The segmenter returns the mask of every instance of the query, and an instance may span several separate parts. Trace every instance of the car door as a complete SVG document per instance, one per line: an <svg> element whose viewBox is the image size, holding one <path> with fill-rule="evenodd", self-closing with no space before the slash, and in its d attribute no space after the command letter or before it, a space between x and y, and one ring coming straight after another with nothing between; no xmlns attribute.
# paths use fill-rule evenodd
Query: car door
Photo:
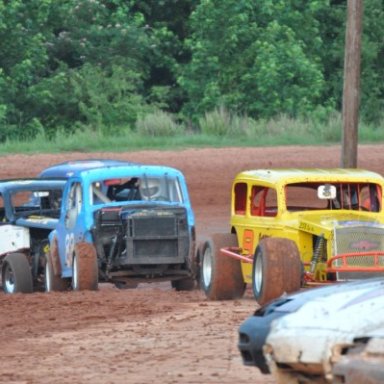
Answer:
<svg viewBox="0 0 384 384"><path fill-rule="evenodd" d="M83 203L83 196L82 187L80 181L75 180L68 183L63 201L63 208L59 225L57 230L58 238L59 253L62 266L62 277L72 277L72 264L75 244L78 242L83 232L82 227L82 222L81 218L84 210Z"/></svg>

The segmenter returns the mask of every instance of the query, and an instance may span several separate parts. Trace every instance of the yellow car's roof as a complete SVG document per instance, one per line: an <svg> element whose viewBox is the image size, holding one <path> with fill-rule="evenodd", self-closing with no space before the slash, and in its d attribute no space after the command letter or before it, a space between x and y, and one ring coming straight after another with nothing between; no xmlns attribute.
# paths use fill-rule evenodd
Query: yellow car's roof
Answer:
<svg viewBox="0 0 384 384"><path fill-rule="evenodd" d="M236 180L255 180L270 183L282 183L284 184L294 182L314 182L318 181L331 182L340 182L344 181L349 182L371 182L384 183L384 179L379 173L361 169L354 169L332 168L328 169L312 168L283 168L281 169L263 169L243 171L236 176Z"/></svg>

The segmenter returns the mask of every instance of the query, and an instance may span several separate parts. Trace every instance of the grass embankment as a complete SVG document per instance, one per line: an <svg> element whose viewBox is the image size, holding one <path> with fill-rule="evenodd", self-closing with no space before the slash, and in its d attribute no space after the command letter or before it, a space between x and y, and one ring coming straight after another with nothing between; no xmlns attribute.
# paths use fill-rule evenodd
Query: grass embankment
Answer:
<svg viewBox="0 0 384 384"><path fill-rule="evenodd" d="M286 116L281 116L272 120L255 120L230 114L224 110L217 110L207 114L196 124L196 128L189 128L183 124L175 122L171 116L162 112L148 116L138 121L134 129L129 127L97 128L83 127L70 134L60 130L53 138L48 139L44 133L38 134L36 138L28 141L18 141L8 140L0 144L0 154L19 153L38 153L79 152L121 152L137 150L156 149L167 150L187 148L239 146L316 145L336 144L340 142L342 135L342 122L339 114L334 114L322 121L318 119L293 119ZM375 143L384 142L384 120L377 125L360 123L359 128L359 143ZM109 132L118 132L113 135Z"/></svg>

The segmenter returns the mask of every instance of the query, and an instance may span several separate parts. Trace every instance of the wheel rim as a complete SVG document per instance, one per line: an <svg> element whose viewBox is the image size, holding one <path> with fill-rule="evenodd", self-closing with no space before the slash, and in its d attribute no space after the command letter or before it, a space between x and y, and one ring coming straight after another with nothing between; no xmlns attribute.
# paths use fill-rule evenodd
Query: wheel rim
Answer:
<svg viewBox="0 0 384 384"><path fill-rule="evenodd" d="M48 260L46 261L45 270L45 288L46 292L51 292L52 288L51 283L51 272L49 267Z"/></svg>
<svg viewBox="0 0 384 384"><path fill-rule="evenodd" d="M79 288L79 282L78 275L79 271L77 269L76 255L74 256L73 257L73 263L72 280L72 286L75 291L77 291Z"/></svg>
<svg viewBox="0 0 384 384"><path fill-rule="evenodd" d="M203 267L203 280L204 284L206 287L210 286L212 278L212 255L211 248L207 247L204 252L202 269Z"/></svg>
<svg viewBox="0 0 384 384"><path fill-rule="evenodd" d="M13 272L8 263L5 266L3 277L3 283L5 287L6 292L10 293L14 293L15 289L15 281Z"/></svg>
<svg viewBox="0 0 384 384"><path fill-rule="evenodd" d="M263 281L262 264L262 258L257 253L256 257L254 269L254 279L253 283L254 287L254 293L255 291L258 295L260 293L262 286Z"/></svg>

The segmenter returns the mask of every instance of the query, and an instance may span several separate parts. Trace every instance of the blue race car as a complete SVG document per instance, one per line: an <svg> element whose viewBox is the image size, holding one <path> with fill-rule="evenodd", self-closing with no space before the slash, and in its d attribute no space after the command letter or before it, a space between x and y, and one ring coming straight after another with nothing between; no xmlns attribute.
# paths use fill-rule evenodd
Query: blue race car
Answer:
<svg viewBox="0 0 384 384"><path fill-rule="evenodd" d="M62 290L66 282L71 281L74 289L96 289L98 281L112 282L120 287L131 287L140 282L163 281L171 281L173 287L178 290L189 290L195 288L197 267L195 261L195 220L185 179L181 172L171 167L152 165L146 165L114 160L93 159L66 162L49 167L40 174L40 178L66 178L67 181L63 197L62 214L58 226L50 235L51 249L48 260L55 269L51 268L47 275L47 290Z"/></svg>

